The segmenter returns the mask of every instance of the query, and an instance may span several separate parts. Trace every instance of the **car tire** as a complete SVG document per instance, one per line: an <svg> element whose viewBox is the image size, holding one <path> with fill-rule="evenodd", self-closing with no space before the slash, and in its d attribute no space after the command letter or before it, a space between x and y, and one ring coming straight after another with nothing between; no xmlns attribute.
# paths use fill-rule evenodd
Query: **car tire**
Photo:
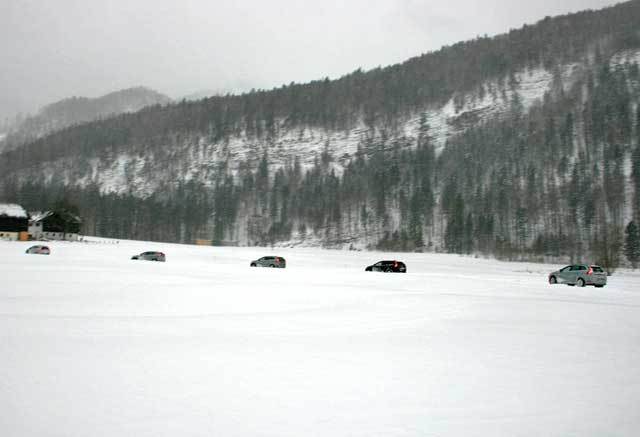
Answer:
<svg viewBox="0 0 640 437"><path fill-rule="evenodd" d="M595 285L596 288L602 288L605 286L603 285Z"/></svg>
<svg viewBox="0 0 640 437"><path fill-rule="evenodd" d="M584 280L585 279L579 278L576 284L579 287L585 287L586 284Z"/></svg>
<svg viewBox="0 0 640 437"><path fill-rule="evenodd" d="M251 262L250 267L256 267L258 266L254 263L252 263Z"/></svg>
<svg viewBox="0 0 640 437"><path fill-rule="evenodd" d="M557 280L555 276L551 276L549 279L549 284L553 285L557 284Z"/></svg>
<svg viewBox="0 0 640 437"><path fill-rule="evenodd" d="M272 264L273 265L270 265L271 268L275 268L276 266Z"/></svg>

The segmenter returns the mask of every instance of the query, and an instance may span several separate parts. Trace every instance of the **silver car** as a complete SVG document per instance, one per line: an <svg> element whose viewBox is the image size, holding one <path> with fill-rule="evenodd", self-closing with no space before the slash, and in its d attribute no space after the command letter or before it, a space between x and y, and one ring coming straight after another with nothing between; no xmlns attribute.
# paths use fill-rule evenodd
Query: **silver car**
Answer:
<svg viewBox="0 0 640 437"><path fill-rule="evenodd" d="M156 251L147 251L149 252L144 252L138 255L135 255L130 259L135 260L143 260L166 262L166 257L164 253Z"/></svg>
<svg viewBox="0 0 640 437"><path fill-rule="evenodd" d="M38 254L49 255L50 253L50 249L48 246L40 245L36 245L27 249L25 253L30 254Z"/></svg>
<svg viewBox="0 0 640 437"><path fill-rule="evenodd" d="M592 285L599 288L604 287L607 283L607 275L602 267L595 265L590 265L578 264L576 265L569 265L557 271L550 273L548 279L550 284L566 284L572 286L576 286L583 287L587 285Z"/></svg>
<svg viewBox="0 0 640 437"><path fill-rule="evenodd" d="M265 256L251 262L250 265L252 267L261 267L282 268L286 268L286 261L283 257L275 256Z"/></svg>

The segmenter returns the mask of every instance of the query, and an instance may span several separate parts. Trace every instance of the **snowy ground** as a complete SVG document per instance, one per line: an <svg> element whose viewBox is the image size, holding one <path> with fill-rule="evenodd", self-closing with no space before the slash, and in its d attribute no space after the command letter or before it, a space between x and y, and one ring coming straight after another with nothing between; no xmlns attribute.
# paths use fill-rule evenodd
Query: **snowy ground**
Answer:
<svg viewBox="0 0 640 437"><path fill-rule="evenodd" d="M0 434L5 437L40 436L600 436L638 436L640 428L640 274L617 272L605 289L547 286L546 275L554 266L508 263L454 256L419 254L402 255L295 249L274 251L287 258L287 270L249 268L249 261L273 251L265 249L200 247L123 241L118 244L50 243L52 256L24 255L27 244L0 242ZM388 257L406 260L409 275L364 273L364 266ZM145 250L163 250L167 255L167 263L131 261L130 256Z"/></svg>

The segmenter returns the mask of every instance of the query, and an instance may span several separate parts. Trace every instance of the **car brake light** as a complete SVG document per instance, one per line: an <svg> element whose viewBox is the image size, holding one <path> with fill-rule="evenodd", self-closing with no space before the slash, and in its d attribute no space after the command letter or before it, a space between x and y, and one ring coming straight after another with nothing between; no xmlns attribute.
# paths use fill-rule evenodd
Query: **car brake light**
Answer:
<svg viewBox="0 0 640 437"><path fill-rule="evenodd" d="M590 267L587 273L587 275L592 275L593 273L593 269L594 268Z"/></svg>

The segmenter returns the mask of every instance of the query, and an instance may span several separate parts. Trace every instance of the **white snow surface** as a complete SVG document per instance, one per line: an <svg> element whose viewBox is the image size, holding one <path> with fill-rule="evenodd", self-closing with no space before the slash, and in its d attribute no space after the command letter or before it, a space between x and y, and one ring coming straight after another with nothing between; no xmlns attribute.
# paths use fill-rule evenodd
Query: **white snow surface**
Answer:
<svg viewBox="0 0 640 437"><path fill-rule="evenodd" d="M640 274L627 271L615 273L604 289L547 285L547 273L560 266L513 263L437 254L391 254L301 249L221 248L95 239L95 243L49 242L51 256L24 254L30 243L0 242L0 429L3 436L362 436L637 436L640 431ZM384 258L405 260L409 274L364 273L365 266ZM250 269L250 261L268 253L287 257L287 269ZM167 254L167 263L131 261L132 254L159 249Z"/></svg>
<svg viewBox="0 0 640 437"><path fill-rule="evenodd" d="M15 204L4 204L0 203L0 216L5 215L10 217L23 218L27 218L27 213L22 206Z"/></svg>

